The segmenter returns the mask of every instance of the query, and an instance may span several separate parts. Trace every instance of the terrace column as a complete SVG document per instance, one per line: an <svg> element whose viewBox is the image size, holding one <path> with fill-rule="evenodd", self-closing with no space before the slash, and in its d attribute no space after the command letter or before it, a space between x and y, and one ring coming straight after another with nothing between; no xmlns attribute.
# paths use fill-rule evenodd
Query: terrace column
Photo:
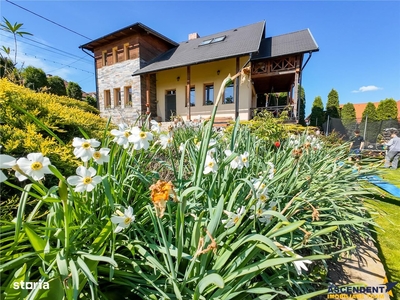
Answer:
<svg viewBox="0 0 400 300"><path fill-rule="evenodd" d="M186 92L186 96L187 114L187 120L190 121L191 119L191 107L190 90L190 66L187 66L187 77Z"/></svg>
<svg viewBox="0 0 400 300"><path fill-rule="evenodd" d="M298 112L299 98L298 100L299 92L298 93L299 85L299 77L300 69L296 69L294 82L293 99L293 114L297 121L298 119Z"/></svg>

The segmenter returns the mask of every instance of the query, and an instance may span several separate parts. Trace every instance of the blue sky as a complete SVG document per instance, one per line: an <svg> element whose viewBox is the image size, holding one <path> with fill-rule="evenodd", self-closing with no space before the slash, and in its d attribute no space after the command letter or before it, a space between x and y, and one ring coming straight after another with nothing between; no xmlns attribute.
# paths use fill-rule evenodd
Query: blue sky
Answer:
<svg viewBox="0 0 400 300"><path fill-rule="evenodd" d="M309 28L321 50L313 54L304 70L302 83L305 90L307 103L306 112L310 111L312 103L316 96L320 96L325 104L329 93L333 89L338 91L340 104L350 103L377 102L389 97L400 101L400 1L192 1L36 1L0 0L1 17L5 17L12 23L23 23L23 29L33 34L29 39L18 38L18 59L19 65L40 67L47 73L60 76L66 80L76 82L86 91L95 91L94 66L92 58L77 48L81 45L134 23L140 22L177 42L186 41L189 33L196 32L202 36L266 20L266 36L273 36ZM0 45L6 45L13 49L12 39L4 32L0 31ZM69 29L68 30L37 16L38 14ZM17 7L12 2L24 8Z"/></svg>

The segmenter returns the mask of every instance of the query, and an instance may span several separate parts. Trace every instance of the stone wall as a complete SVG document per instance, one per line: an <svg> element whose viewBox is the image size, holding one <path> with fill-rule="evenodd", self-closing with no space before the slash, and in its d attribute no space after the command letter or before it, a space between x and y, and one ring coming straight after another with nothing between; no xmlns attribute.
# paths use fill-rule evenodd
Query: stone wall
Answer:
<svg viewBox="0 0 400 300"><path fill-rule="evenodd" d="M140 76L132 76L134 71L140 68L140 59L134 59L121 62L98 69L98 79L99 107L101 116L107 118L112 117L112 123L117 124L121 122L124 122L128 124L135 122L143 108L142 109L141 96L141 81ZM124 100L125 98L125 87L132 87L132 105L126 105ZM110 90L111 102L111 107L105 107L104 95L106 90ZM120 88L121 98L121 105L116 105L114 91L116 88Z"/></svg>

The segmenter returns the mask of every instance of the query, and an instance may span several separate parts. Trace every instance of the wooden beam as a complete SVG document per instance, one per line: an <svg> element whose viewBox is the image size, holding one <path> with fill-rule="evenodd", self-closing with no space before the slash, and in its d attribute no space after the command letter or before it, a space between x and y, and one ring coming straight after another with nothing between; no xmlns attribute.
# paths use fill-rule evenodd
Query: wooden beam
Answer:
<svg viewBox="0 0 400 300"><path fill-rule="evenodd" d="M186 94L187 112L187 120L191 121L191 107L190 90L190 77L191 75L190 70L190 66L187 66L187 77L186 90Z"/></svg>

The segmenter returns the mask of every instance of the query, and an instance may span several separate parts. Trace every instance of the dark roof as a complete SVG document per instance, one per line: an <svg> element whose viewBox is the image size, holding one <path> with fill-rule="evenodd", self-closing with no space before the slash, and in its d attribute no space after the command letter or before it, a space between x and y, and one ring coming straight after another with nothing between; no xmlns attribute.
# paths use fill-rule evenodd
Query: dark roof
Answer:
<svg viewBox="0 0 400 300"><path fill-rule="evenodd" d="M318 45L316 43L309 29L303 30L281 35L267 38L263 39L261 42L260 48L258 53L252 56L252 60L264 59L266 58L282 56L290 54L313 52L319 51Z"/></svg>
<svg viewBox="0 0 400 300"><path fill-rule="evenodd" d="M175 47L179 45L179 44L159 33L141 23L138 22L131 25L111 33L87 43L78 47L83 48L89 50L93 52L95 48L126 37L133 34L133 33L143 31L151 34L165 41Z"/></svg>
<svg viewBox="0 0 400 300"><path fill-rule="evenodd" d="M190 65L245 55L258 51L261 41L265 35L265 21L261 21L253 24L225 31L180 43L178 47L170 50L159 56L149 63L149 65L136 71L133 75L137 75L147 73ZM225 36L223 41L201 45L203 41L215 38Z"/></svg>

